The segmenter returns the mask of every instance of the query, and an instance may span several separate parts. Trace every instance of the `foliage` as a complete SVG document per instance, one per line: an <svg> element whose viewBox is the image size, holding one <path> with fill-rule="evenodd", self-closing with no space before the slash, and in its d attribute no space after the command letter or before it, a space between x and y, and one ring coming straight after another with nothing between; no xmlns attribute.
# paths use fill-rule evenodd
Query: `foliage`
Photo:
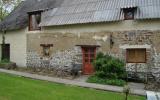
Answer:
<svg viewBox="0 0 160 100"><path fill-rule="evenodd" d="M126 76L125 65L124 61L120 60L121 59L115 58L114 57L107 55L102 54L104 53L98 53L96 59L93 63L94 66L96 71L95 76L102 78L115 79L124 79Z"/></svg>
<svg viewBox="0 0 160 100"><path fill-rule="evenodd" d="M101 78L95 75L90 77L89 77L87 81L87 82L92 83L97 83L107 85L114 85L119 86L123 86L127 83L123 80L119 79L113 79Z"/></svg>
<svg viewBox="0 0 160 100"><path fill-rule="evenodd" d="M122 79L125 79L126 75L126 73L124 65L125 65L123 61L117 58L115 58L111 56L107 55L104 55L104 54L100 52L101 53L98 53L96 58L93 63L93 65L96 71L94 75L88 78L87 82L94 83L107 84L112 85L123 86L127 83Z"/></svg>
<svg viewBox="0 0 160 100"><path fill-rule="evenodd" d="M0 100L124 100L124 97L125 95L119 93L104 91L97 90L93 89L89 89L75 86L71 86L62 84L52 83L44 81L29 79L12 75L0 73ZM145 100L145 97L132 95L129 95L128 100Z"/></svg>
<svg viewBox="0 0 160 100"><path fill-rule="evenodd" d="M10 60L8 59L4 59L2 60L1 60L0 64L5 64L10 63Z"/></svg>
<svg viewBox="0 0 160 100"><path fill-rule="evenodd" d="M0 0L0 21L2 21L14 8L18 6L18 4L22 1L20 0Z"/></svg>

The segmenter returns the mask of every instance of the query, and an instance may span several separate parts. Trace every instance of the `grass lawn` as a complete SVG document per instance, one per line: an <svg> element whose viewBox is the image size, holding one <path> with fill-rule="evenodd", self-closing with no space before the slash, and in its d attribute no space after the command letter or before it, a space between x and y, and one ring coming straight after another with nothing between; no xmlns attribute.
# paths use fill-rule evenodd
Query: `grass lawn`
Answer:
<svg viewBox="0 0 160 100"><path fill-rule="evenodd" d="M2 73L0 73L0 100L124 100L124 95L119 93L109 92L92 89L83 88L79 87L66 85L62 84L58 84L44 81L36 80L34 80L26 78L16 76ZM145 98L140 96L135 96L131 95L128 100L145 100Z"/></svg>

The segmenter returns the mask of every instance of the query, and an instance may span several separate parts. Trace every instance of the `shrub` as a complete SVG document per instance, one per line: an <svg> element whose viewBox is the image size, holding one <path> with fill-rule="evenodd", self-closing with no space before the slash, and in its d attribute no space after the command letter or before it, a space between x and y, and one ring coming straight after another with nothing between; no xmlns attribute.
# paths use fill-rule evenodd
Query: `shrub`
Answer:
<svg viewBox="0 0 160 100"><path fill-rule="evenodd" d="M6 63L10 63L9 59L3 59L3 61L2 59L0 63L5 64Z"/></svg>
<svg viewBox="0 0 160 100"><path fill-rule="evenodd" d="M93 65L95 69L95 71L96 71L94 75L88 78L87 82L94 83L105 84L112 85L123 86L127 83L122 79L125 79L126 77L125 65L124 61L120 60L121 59L115 58L113 57L108 55L104 55L104 54L100 52L101 53L98 53L96 58L93 63Z"/></svg>
<svg viewBox="0 0 160 100"><path fill-rule="evenodd" d="M105 84L110 85L123 86L127 83L123 80L119 79L113 79L101 78L97 76L94 75L94 76L89 77L87 81L87 82L92 83L96 83L103 84L107 85Z"/></svg>
<svg viewBox="0 0 160 100"><path fill-rule="evenodd" d="M107 55L102 54L104 53L98 53L96 58L94 62L93 61L93 66L94 66L96 71L95 75L98 77L102 78L117 79L124 79L126 77L126 73L124 65L125 65L124 61L120 60L121 59L115 58L114 57Z"/></svg>

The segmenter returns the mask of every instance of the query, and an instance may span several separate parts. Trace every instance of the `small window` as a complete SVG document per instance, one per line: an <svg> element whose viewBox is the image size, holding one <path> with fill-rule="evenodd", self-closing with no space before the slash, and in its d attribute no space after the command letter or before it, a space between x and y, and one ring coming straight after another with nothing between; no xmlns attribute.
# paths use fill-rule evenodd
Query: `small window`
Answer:
<svg viewBox="0 0 160 100"><path fill-rule="evenodd" d="M41 21L41 11L36 11L38 12L30 12L29 15L29 31L41 30L41 27L39 25Z"/></svg>
<svg viewBox="0 0 160 100"><path fill-rule="evenodd" d="M126 57L128 57L126 59L127 63L146 63L146 49L127 49L127 53Z"/></svg>
<svg viewBox="0 0 160 100"><path fill-rule="evenodd" d="M134 14L135 8L125 8L123 9L124 15L124 20L130 20L134 19Z"/></svg>
<svg viewBox="0 0 160 100"><path fill-rule="evenodd" d="M50 50L52 46L53 48L53 44L43 44L39 45L41 46L43 50L42 51L44 57L50 57Z"/></svg>

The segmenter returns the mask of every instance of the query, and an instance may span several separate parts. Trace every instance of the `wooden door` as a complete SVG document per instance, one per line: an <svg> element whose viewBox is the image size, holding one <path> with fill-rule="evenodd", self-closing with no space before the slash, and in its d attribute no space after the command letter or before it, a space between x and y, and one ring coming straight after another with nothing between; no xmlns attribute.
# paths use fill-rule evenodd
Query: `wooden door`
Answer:
<svg viewBox="0 0 160 100"><path fill-rule="evenodd" d="M5 59L10 60L10 44L7 44L3 45L2 43L2 59Z"/></svg>
<svg viewBox="0 0 160 100"><path fill-rule="evenodd" d="M82 47L83 57L83 74L89 75L87 74L93 74L94 70L92 63L96 56L96 47Z"/></svg>

